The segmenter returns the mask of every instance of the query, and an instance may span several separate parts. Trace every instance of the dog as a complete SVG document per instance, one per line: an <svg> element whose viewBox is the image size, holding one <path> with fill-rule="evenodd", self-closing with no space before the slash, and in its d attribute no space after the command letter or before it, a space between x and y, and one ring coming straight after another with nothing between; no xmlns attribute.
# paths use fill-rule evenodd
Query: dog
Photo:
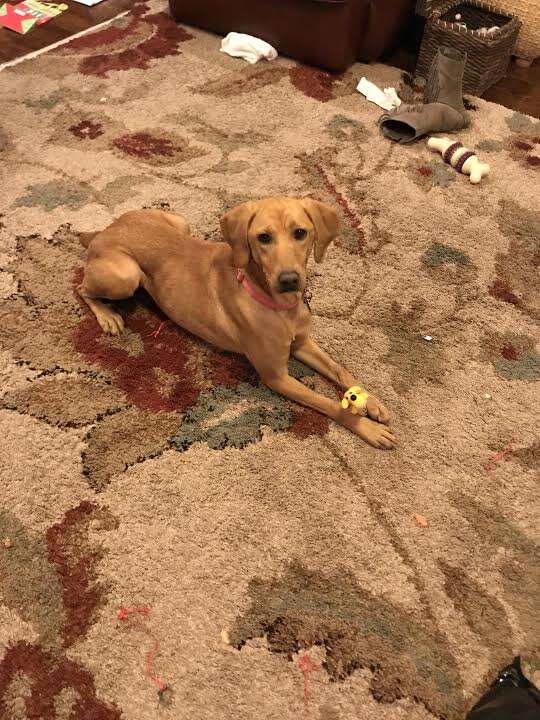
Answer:
<svg viewBox="0 0 540 720"><path fill-rule="evenodd" d="M326 415L350 430L374 447L391 450L397 441L389 426L390 415L384 405L369 394L364 417L353 414L338 402L314 391L288 374L288 359L293 356L344 389L360 384L357 379L332 359L310 336L311 314L303 300L308 258L312 252L317 263L322 262L328 245L338 236L339 218L334 208L313 199L270 198L243 203L226 213L220 223L224 242L208 242L193 237L185 218L160 210L138 210L125 213L105 229L95 233L80 233L81 243L88 249L83 281L77 290L93 313L104 332L115 335L123 331L123 318L102 300L114 301L129 298L140 287L144 288L168 317L183 328L226 351L244 354L256 369L264 383L275 392Z"/></svg>

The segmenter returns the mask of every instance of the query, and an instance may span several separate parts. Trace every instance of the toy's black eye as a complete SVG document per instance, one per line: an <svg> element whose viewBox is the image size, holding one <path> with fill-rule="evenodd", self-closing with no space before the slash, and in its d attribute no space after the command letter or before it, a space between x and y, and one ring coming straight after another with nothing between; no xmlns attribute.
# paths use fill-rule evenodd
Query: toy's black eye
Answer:
<svg viewBox="0 0 540 720"><path fill-rule="evenodd" d="M263 244L267 244L271 242L271 235L268 233L260 233L257 237L258 241Z"/></svg>
<svg viewBox="0 0 540 720"><path fill-rule="evenodd" d="M357 397L354 393L353 395L350 396L350 398L352 401L356 401Z"/></svg>
<svg viewBox="0 0 540 720"><path fill-rule="evenodd" d="M294 237L296 240L300 240L304 239L307 235L307 230L306 230L302 228L297 228L294 232Z"/></svg>

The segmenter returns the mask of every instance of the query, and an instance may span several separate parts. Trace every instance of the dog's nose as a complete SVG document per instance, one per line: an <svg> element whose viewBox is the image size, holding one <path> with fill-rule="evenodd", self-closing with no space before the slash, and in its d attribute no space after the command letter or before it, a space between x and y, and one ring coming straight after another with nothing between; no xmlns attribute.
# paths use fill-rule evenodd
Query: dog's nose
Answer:
<svg viewBox="0 0 540 720"><path fill-rule="evenodd" d="M284 272L281 272L278 278L279 291L283 293L288 292L293 292L298 291L300 282L300 277L298 272L292 271L288 271Z"/></svg>

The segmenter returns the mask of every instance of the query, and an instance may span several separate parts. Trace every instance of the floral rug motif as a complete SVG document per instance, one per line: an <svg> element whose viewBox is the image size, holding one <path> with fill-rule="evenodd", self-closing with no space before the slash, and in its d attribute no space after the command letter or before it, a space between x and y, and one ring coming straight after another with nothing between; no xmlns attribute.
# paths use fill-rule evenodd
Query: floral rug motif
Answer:
<svg viewBox="0 0 540 720"><path fill-rule="evenodd" d="M333 75L284 59L250 66L220 53L218 37L173 23L162 0L148 0L109 25L0 73L3 112L0 123L0 480L0 717L21 720L193 718L208 720L309 717L315 720L460 720L499 669L519 653L531 678L539 683L537 498L534 482L540 455L536 424L540 362L538 347L540 230L540 121L475 98L470 127L458 138L491 164L492 174L475 188L420 142L408 148L390 144L377 132L378 111L354 90L362 73L381 85L398 83L399 72L381 64ZM265 389L245 359L214 349L167 321L144 293L119 305L127 326L122 337L105 337L75 292L85 260L77 232L100 229L125 210L162 207L186 216L194 232L209 242L220 242L219 217L238 202L270 195L308 195L335 205L342 216L342 233L322 265L309 267L315 338L392 408L399 447L392 454L375 451L321 416ZM334 397L336 390L305 366L292 360L289 371L302 382Z"/></svg>

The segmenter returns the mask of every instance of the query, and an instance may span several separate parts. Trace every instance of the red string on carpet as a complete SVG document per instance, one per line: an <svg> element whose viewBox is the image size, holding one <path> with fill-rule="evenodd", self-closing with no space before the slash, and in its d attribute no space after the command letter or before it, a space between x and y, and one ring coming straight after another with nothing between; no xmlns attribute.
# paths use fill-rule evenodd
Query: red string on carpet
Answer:
<svg viewBox="0 0 540 720"><path fill-rule="evenodd" d="M309 698L309 682L311 673L318 669L319 666L313 664L310 657L308 653L305 653L298 661L298 665L302 671L303 675L304 685L304 699L306 702Z"/></svg>
<svg viewBox="0 0 540 720"><path fill-rule="evenodd" d="M513 437L504 448L493 456L486 464L484 467L487 473L501 460L509 453L513 451Z"/></svg>
<svg viewBox="0 0 540 720"><path fill-rule="evenodd" d="M143 624L137 624L136 628L148 635L153 642L151 647L146 656L145 673L156 686L160 695L169 687L164 683L163 679L156 674L153 669L155 657L161 644L148 628ZM150 615L150 609L145 607L137 607L131 608L121 607L117 615L119 620L124 621L128 619L128 617L136 615L144 615L147 619Z"/></svg>
<svg viewBox="0 0 540 720"><path fill-rule="evenodd" d="M138 613L146 615L147 617L151 614L149 608L129 608L121 607L118 613L118 620L125 620L129 615Z"/></svg>
<svg viewBox="0 0 540 720"><path fill-rule="evenodd" d="M160 324L157 329L153 331L148 334L148 337L151 337L155 339L159 336L163 328L167 323L169 321L165 320L160 323Z"/></svg>

